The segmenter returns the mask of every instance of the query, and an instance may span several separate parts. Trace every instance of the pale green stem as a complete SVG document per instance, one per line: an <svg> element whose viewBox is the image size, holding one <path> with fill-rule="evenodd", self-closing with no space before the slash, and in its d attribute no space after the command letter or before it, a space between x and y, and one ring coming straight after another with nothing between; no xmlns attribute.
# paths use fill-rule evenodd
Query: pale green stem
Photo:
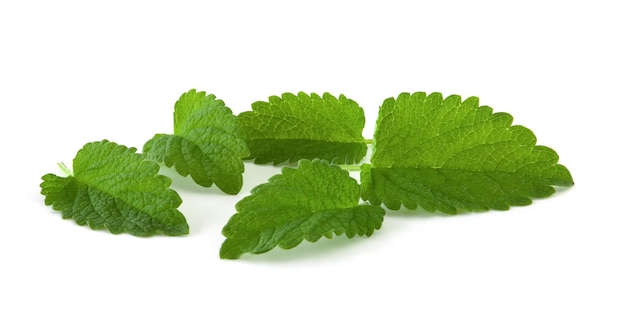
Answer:
<svg viewBox="0 0 626 328"><path fill-rule="evenodd" d="M71 176L73 175L71 171L64 163L60 162L61 163L57 163L57 164L63 173L64 172L67 176Z"/></svg>
<svg viewBox="0 0 626 328"><path fill-rule="evenodd" d="M373 139L365 139L365 143L368 144L372 144L373 143Z"/></svg>
<svg viewBox="0 0 626 328"><path fill-rule="evenodd" d="M361 170L361 166L359 165L338 165L343 169L349 171L359 171Z"/></svg>

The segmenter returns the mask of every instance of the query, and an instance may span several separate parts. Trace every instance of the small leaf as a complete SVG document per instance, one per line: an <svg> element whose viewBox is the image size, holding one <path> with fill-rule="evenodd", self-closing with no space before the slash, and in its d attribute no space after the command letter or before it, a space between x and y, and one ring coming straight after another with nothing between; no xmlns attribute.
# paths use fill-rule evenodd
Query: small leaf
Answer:
<svg viewBox="0 0 626 328"><path fill-rule="evenodd" d="M258 254L266 252L277 246L286 249L294 248L304 239L313 243L323 237L332 238L333 234L338 236L344 234L349 238L359 235L369 236L382 225L384 211L380 206L359 204L360 188L357 182L348 176L348 172L323 160L300 160L297 168L284 167L281 174L273 176L267 183L258 186L251 191L251 195L244 198L236 205L237 213L232 217L223 229L223 235L227 238L222 245L220 252L221 258L235 259L246 253Z"/></svg>
<svg viewBox="0 0 626 328"><path fill-rule="evenodd" d="M530 130L521 126L511 126L513 118L507 113L492 113L491 107L479 106L477 97L471 97L462 102L460 96L451 96L445 99L438 92L427 95L421 92L412 94L404 93L397 98L386 99L380 110L374 137L371 164L364 165L361 174L363 189L363 199L376 204L384 203L389 209L399 209L401 205L414 210L418 205L429 211L438 210L447 213L456 213L457 209L478 210L495 209L504 210L513 205L527 205L533 202L531 198L546 197L556 192L552 186L573 186L572 177L565 166L558 164L558 156L554 150L543 146L536 146L536 138Z"/></svg>
<svg viewBox="0 0 626 328"><path fill-rule="evenodd" d="M52 205L55 210L62 212L62 217L67 219L72 218L80 225L88 225L93 229L106 229L115 234L124 232L139 236L147 236L156 234L175 235L188 234L189 228L183 215L177 209L182 202L178 194L170 188L171 180L164 176L158 175L159 167L157 163L147 160L144 155L136 154L136 148L130 148L105 140L104 141L88 143L78 152L73 162L73 176L61 177L51 174L43 175L41 186L46 205Z"/></svg>
<svg viewBox="0 0 626 328"><path fill-rule="evenodd" d="M246 144L242 139L237 117L232 112L221 100L217 100L215 96L192 90L181 96L175 105L174 120L174 135L157 134L143 146L143 150L149 157L158 162L162 162L169 167L175 166L176 171L183 176L191 175L192 179L198 184L205 187L210 187L214 183L224 192L230 194L237 194L241 189L243 181L242 175L244 171L243 158L249 155Z"/></svg>
<svg viewBox="0 0 626 328"><path fill-rule="evenodd" d="M364 157L368 147L362 135L365 119L363 109L355 102L342 95L337 98L325 92L322 97L314 93L310 95L301 92L296 95L289 93L284 93L281 97L273 96L269 98L269 102L256 102L252 104L252 111L239 113L240 123L245 134L244 138L247 143L251 153L250 158L254 158L256 163L264 163L273 162L275 165L286 161L295 162L301 159L324 159L334 163L343 164L356 163Z"/></svg>

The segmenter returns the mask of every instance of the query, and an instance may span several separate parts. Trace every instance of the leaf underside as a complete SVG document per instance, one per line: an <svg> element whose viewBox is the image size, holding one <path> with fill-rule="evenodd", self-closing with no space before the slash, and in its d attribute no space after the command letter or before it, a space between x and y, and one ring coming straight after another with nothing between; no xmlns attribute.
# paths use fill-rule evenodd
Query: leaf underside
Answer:
<svg viewBox="0 0 626 328"><path fill-rule="evenodd" d="M74 176L60 177L49 173L42 177L41 192L45 197L45 204L62 213L62 218L73 219L80 225L87 225L94 230L105 229L115 234L127 233L139 236L148 236L157 234L174 235L188 234L189 228L183 215L177 209L182 201L176 192L169 188L171 179L158 174L159 167L156 163L146 160L144 156L135 153L136 149L105 141L88 143L78 152L73 162Z"/></svg>
<svg viewBox="0 0 626 328"><path fill-rule="evenodd" d="M382 225L384 211L380 206L370 205L359 205L360 188L357 182L349 176L347 172L323 160L300 160L297 168L284 167L280 175L273 176L267 183L258 186L252 190L251 195L244 198L236 205L237 213L233 215L222 231L226 238L219 253L222 258L235 259L246 253L258 254L266 252L278 246L284 249L289 249L298 245L304 240L315 242L323 236L327 238L344 234L349 238L356 236L369 236Z"/></svg>
<svg viewBox="0 0 626 328"><path fill-rule="evenodd" d="M363 109L355 102L341 95L337 98L325 92L321 97L313 92L311 95L301 92L296 95L289 93L285 93L280 97L274 96L270 97L268 102L259 101L252 104L252 111L243 112L239 114L240 123L244 132L244 137L250 150L250 159L255 159L255 163L267 163L272 162L276 165L286 161L295 162L301 159L322 159L339 164L349 164L359 162L366 154L367 146L362 134L365 121Z"/></svg>
<svg viewBox="0 0 626 328"><path fill-rule="evenodd" d="M175 106L175 118L174 135L160 134L156 135L144 145L143 151L153 160L164 163L168 167L174 166L177 172L184 177L190 175L197 184L208 188L214 184L227 194L237 194L241 189L243 181L242 175L244 171L243 158L250 155L245 142L241 137L241 132L236 117L231 111L221 100L217 100L214 95L208 95L204 92L198 92L191 90L180 97Z"/></svg>
<svg viewBox="0 0 626 328"><path fill-rule="evenodd" d="M419 206L428 211L441 211L447 213L456 213L458 209L473 210L500 209L504 210L514 205L529 205L533 198L546 197L554 193L554 186L571 186L573 181L567 168L557 163L559 158L554 150L544 146L535 146L536 138L530 130L521 126L512 126L512 117L505 113L492 113L492 109L486 106L478 106L478 98L472 97L463 101L457 96L451 96L445 99L438 93L427 95L423 93L403 93L396 99L387 99L381 107L374 138L371 164L362 165L361 179L364 199L376 204L383 204L390 209L399 209L401 205L413 210Z"/></svg>

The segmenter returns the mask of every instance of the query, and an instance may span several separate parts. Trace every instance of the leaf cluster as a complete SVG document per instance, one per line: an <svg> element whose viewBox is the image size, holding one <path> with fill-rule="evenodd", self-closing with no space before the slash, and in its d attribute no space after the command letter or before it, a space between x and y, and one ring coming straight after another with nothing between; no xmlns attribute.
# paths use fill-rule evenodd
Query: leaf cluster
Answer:
<svg viewBox="0 0 626 328"><path fill-rule="evenodd" d="M255 188L236 205L236 212L221 231L225 237L220 252L222 258L236 259L246 253L258 254L279 247L289 250L305 240L312 242L335 236L370 236L382 226L385 209L398 211L401 207L454 214L460 211L506 210L511 206L530 205L534 198L547 197L555 192L554 186L572 186L573 180L567 168L558 163L559 156L551 148L536 145L537 139L528 128L512 124L512 116L481 105L476 97L463 99L455 94L445 98L439 93L404 93L384 101L379 110L369 163L360 164L360 184L340 165L360 163L365 157L369 141L362 136L365 119L364 111L357 103L343 95L288 93L253 103L252 110L236 115L215 95L189 90L174 105L174 128L172 134L157 134L144 144L142 153L107 140L88 143L78 152L66 177L49 174L43 176L41 186L46 203L81 225L112 232L146 236L157 234L183 235L189 232L185 217L177 209L183 200L170 187L171 179L159 174L159 162L205 187L216 186L226 194L238 194L242 186L245 160L276 165L297 162L297 167L284 167L281 173Z"/></svg>

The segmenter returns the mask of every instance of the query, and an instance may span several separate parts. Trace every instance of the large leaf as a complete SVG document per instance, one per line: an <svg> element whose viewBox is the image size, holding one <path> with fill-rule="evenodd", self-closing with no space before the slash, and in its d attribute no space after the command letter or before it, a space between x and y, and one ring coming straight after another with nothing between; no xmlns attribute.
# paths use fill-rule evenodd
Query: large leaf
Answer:
<svg viewBox="0 0 626 328"><path fill-rule="evenodd" d="M259 101L252 104L252 111L239 113L240 123L245 134L244 138L256 163L266 163L271 162L278 164L286 161L295 162L301 159L324 159L337 164L356 163L364 157L367 150L366 142L362 135L365 119L362 108L355 102L342 95L337 98L325 92L322 97L314 93L310 95L301 92L296 95L289 93L285 93L280 97L274 96L270 97L268 102Z"/></svg>
<svg viewBox="0 0 626 328"><path fill-rule="evenodd" d="M71 218L81 225L88 225L93 229L106 229L115 234L126 232L134 235L145 236L156 234L177 235L188 234L189 228L184 217L177 209L182 201L176 192L169 188L171 180L164 176L158 175L159 167L157 163L148 160L142 155L136 153L136 148L130 148L104 140L105 141L88 143L78 152L73 162L73 175L62 177L52 174L42 176L41 192L45 197L45 205L52 205L54 209L62 212L63 218Z"/></svg>
<svg viewBox="0 0 626 328"><path fill-rule="evenodd" d="M191 175L192 179L201 186L210 187L214 182L224 193L235 194L239 192L243 184L242 175L244 171L243 158L249 155L245 142L242 137L237 118L225 104L213 95L191 90L181 96L175 105L174 120L174 135L157 134L143 146L143 151L154 160L165 163L168 167L174 166L177 172L183 176Z"/></svg>
<svg viewBox="0 0 626 328"><path fill-rule="evenodd" d="M491 107L479 106L478 98L470 97L463 102L459 96L451 96L444 99L440 93L427 94L419 92L414 94L402 93L398 97L385 100L380 110L374 137L371 163L362 167L363 198L375 204L384 203L389 209L399 209L401 205L414 210L418 205L429 211L439 210L448 213L454 213L459 209L474 210L497 209L506 210L512 205L526 205L531 203L533 198L550 196L556 190L551 186L570 186L574 183L568 169L558 163L558 155L550 148L536 145L536 138L530 130L521 126L512 126L512 116L505 113L493 113Z"/></svg>
<svg viewBox="0 0 626 328"><path fill-rule="evenodd" d="M348 172L323 160L300 160L297 168L284 167L281 174L273 176L267 183L258 186L251 191L251 195L244 198L236 205L237 213L233 215L222 231L226 238L219 253L222 258L236 259L246 252L255 254L267 252L277 246L287 249L297 246L304 239L314 242L324 236L331 239L333 235L346 235L349 239L356 235L370 236L375 230L380 228L383 220L384 210L379 206L363 204L359 205L360 188L357 182L348 176Z"/></svg>

